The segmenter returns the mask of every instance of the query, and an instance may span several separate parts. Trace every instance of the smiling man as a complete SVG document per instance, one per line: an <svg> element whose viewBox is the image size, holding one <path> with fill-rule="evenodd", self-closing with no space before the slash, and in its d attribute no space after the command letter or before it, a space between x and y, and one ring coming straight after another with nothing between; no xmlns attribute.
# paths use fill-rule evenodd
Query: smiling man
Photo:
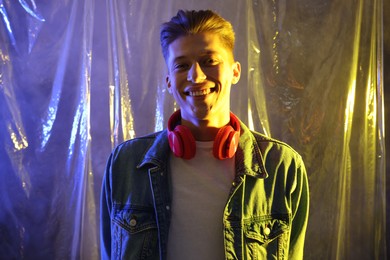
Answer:
<svg viewBox="0 0 390 260"><path fill-rule="evenodd" d="M232 85L240 81L241 65L234 58L234 32L231 24L213 11L180 11L170 21L162 25L160 35L162 50L168 69L166 80L168 91L172 94L180 109L173 113L168 122L167 129L157 133L127 141L114 149L107 163L101 198L101 251L103 259L293 259L302 259L309 205L309 192L306 171L301 156L286 144L249 130L230 110L230 93Z"/></svg>

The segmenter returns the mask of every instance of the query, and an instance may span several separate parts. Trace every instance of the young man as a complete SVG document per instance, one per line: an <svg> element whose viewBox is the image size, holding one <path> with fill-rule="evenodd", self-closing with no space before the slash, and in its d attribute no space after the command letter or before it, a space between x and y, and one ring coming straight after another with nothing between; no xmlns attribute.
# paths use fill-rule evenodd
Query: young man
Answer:
<svg viewBox="0 0 390 260"><path fill-rule="evenodd" d="M161 28L161 46L168 69L166 80L168 89L180 107L169 119L167 130L124 142L113 151L108 161L101 198L101 251L103 259L281 259L302 259L305 233L308 219L309 195L306 171L300 155L287 145L249 130L230 110L230 87L239 81L241 69L240 64L234 60L234 34L231 24L215 13L208 11L181 11Z"/></svg>

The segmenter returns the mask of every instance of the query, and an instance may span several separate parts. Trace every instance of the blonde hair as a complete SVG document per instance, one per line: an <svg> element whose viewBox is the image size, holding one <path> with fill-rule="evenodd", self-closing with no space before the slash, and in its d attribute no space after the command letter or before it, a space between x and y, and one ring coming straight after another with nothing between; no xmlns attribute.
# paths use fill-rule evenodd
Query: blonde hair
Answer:
<svg viewBox="0 0 390 260"><path fill-rule="evenodd" d="M176 16L172 17L170 21L162 24L160 31L160 42L164 58L167 60L169 45L178 38L182 36L191 35L206 32L211 32L219 35L225 47L231 50L233 56L235 40L235 34L231 23L226 20L216 13L210 10L188 11L179 10Z"/></svg>

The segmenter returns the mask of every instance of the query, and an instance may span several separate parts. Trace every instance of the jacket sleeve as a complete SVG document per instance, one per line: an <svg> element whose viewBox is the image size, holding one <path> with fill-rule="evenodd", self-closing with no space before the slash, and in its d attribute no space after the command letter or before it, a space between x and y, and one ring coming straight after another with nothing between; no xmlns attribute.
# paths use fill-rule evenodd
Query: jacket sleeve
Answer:
<svg viewBox="0 0 390 260"><path fill-rule="evenodd" d="M112 207L111 192L111 184L110 180L111 172L111 163L113 155L111 154L107 163L106 169L104 175L102 186L100 202L100 239L101 255L101 259L111 259L111 211Z"/></svg>
<svg viewBox="0 0 390 260"><path fill-rule="evenodd" d="M302 160L299 156L295 165L296 179L296 185L295 189L291 192L292 214L292 221L290 242L289 253L289 259L303 259L304 247L304 243L307 226L308 222L309 212L309 188L307 174L306 169Z"/></svg>

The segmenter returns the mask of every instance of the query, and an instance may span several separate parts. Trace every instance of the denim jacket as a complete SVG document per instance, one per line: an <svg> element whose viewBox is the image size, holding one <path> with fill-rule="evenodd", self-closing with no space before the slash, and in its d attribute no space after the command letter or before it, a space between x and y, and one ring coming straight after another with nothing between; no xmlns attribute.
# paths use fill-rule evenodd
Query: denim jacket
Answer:
<svg viewBox="0 0 390 260"><path fill-rule="evenodd" d="M236 179L232 185L231 191L222 217L224 228L221 233L224 237L225 259L302 259L305 234L308 220L309 198L308 182L305 167L300 155L284 143L266 137L250 130L241 122L241 134L238 149L235 156ZM167 243L171 213L169 157L171 155L166 130L124 142L114 149L108 161L103 182L101 201L101 259L166 259Z"/></svg>

